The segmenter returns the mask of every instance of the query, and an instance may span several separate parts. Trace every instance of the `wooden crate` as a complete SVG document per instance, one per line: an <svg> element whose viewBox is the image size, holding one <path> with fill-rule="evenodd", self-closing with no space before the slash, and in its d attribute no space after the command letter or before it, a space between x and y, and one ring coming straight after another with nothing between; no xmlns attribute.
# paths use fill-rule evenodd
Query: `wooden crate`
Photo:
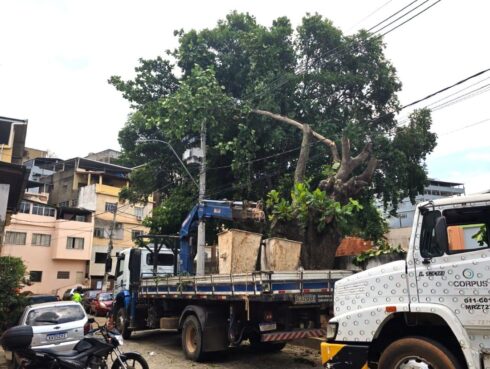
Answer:
<svg viewBox="0 0 490 369"><path fill-rule="evenodd" d="M244 273L255 271L262 235L256 233L234 229L231 229L218 234L219 264L219 274Z"/></svg>
<svg viewBox="0 0 490 369"><path fill-rule="evenodd" d="M261 262L261 270L282 271L294 271L298 269L300 265L300 256L302 243L300 242L279 238L270 238L265 240L265 245L262 253Z"/></svg>

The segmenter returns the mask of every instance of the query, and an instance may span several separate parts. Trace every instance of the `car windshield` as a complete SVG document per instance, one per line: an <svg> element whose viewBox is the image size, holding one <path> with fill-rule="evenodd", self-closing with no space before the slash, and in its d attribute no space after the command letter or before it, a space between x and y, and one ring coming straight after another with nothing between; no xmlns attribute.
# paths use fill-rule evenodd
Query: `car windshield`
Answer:
<svg viewBox="0 0 490 369"><path fill-rule="evenodd" d="M82 309L81 305L65 305L63 306L55 306L39 308L31 310L28 315L26 321L26 325L37 326L57 324L61 324L84 319L85 315Z"/></svg>
<svg viewBox="0 0 490 369"><path fill-rule="evenodd" d="M99 300L102 301L109 301L113 299L113 297L111 293L103 293L99 294Z"/></svg>

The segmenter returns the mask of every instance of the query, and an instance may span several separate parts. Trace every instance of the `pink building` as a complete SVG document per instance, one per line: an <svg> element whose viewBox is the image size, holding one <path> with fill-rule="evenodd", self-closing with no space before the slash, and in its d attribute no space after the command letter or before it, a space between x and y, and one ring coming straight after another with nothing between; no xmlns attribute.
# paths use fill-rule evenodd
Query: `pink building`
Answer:
<svg viewBox="0 0 490 369"><path fill-rule="evenodd" d="M10 224L6 227L3 245L0 251L0 255L21 257L27 267L32 285L24 288L25 291L31 291L35 293L57 294L61 296L66 289L75 285L88 285L88 265L91 257L94 226L93 215L91 211L71 208L57 208L46 204L47 200L46 194L32 194L26 193L17 214L13 215Z"/></svg>

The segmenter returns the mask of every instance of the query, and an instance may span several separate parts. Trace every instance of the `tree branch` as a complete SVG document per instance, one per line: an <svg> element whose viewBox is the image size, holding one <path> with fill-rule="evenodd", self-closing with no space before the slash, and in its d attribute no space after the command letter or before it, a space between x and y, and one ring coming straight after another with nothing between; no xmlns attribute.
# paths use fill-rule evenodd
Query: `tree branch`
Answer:
<svg viewBox="0 0 490 369"><path fill-rule="evenodd" d="M303 182L304 177L306 170L306 166L309 158L310 146L311 128L306 122L303 126L303 136L301 148L296 167L294 179L295 183Z"/></svg>
<svg viewBox="0 0 490 369"><path fill-rule="evenodd" d="M261 115L269 117L275 120L283 122L293 126L303 131L303 124L297 121L287 117L267 111L257 109L253 109L252 112ZM340 162L340 157L335 142L325 137L313 130L311 130L311 135L321 142L330 147L332 155L334 161Z"/></svg>

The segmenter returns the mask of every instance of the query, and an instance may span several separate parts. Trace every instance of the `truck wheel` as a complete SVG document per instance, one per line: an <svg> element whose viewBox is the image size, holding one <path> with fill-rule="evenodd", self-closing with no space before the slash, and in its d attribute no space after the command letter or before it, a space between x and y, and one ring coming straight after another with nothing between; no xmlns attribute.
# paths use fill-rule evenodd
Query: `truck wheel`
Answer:
<svg viewBox="0 0 490 369"><path fill-rule="evenodd" d="M443 346L434 341L421 337L407 337L396 341L389 345L383 352L380 358L378 368L381 369L400 369L409 368L432 369L462 369L455 357Z"/></svg>
<svg viewBox="0 0 490 369"><path fill-rule="evenodd" d="M120 332L124 339L130 339L132 332L129 328L129 321L126 309L124 307L120 307L117 311L116 316L116 320L115 324L118 331Z"/></svg>
<svg viewBox="0 0 490 369"><path fill-rule="evenodd" d="M182 341L182 347L186 358L193 361L200 361L204 359L203 345L202 338L202 329L200 324L195 315L190 315L185 318L182 328L182 333L181 337Z"/></svg>

